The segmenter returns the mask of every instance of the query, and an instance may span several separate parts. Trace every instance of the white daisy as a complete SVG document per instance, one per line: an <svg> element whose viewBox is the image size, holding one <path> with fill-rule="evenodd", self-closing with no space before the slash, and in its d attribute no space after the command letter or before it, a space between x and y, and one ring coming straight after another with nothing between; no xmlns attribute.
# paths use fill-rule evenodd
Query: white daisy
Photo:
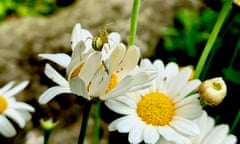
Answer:
<svg viewBox="0 0 240 144"><path fill-rule="evenodd" d="M214 119L208 116L205 110L201 117L195 120L195 122L198 126L200 130L200 134L192 139L191 142L193 144L236 144L237 142L237 137L231 134L227 134L229 133L229 126L226 124L221 124L214 126Z"/></svg>
<svg viewBox="0 0 240 144"><path fill-rule="evenodd" d="M17 123L20 128L24 128L25 124L31 119L31 115L30 112L34 112L34 108L28 104L21 102L16 101L15 97L13 97L27 86L29 82L28 81L24 81L18 85L14 87L13 88L14 82L10 82L0 89L0 134L6 137L12 137L16 135L16 131L14 127L8 119L9 118L15 122Z"/></svg>
<svg viewBox="0 0 240 144"><path fill-rule="evenodd" d="M104 45L102 51L96 51L91 48L91 41L92 35L88 31L81 28L80 24L77 24L74 28L72 35L72 50L73 48L72 58L64 54L41 54L40 56L46 59L51 60L61 65L66 68L67 78L63 78L60 74L49 65L46 65L45 74L56 83L60 85L58 86L52 87L42 94L39 99L39 102L43 104L47 103L57 95L63 93L72 93L85 98L89 100L92 98L97 97L103 100L115 97L125 93L131 90L143 88L147 86L146 79L150 80L153 75L152 73L148 74L142 70L138 70L138 72L135 70L140 57L140 51L138 47L134 46L127 49L124 44L120 43L120 35L114 32L108 35L109 42ZM127 75L130 73L131 71L131 75Z"/></svg>
<svg viewBox="0 0 240 144"><path fill-rule="evenodd" d="M78 84L82 81L77 77L70 81L70 86L75 93L79 95L84 93L89 95L88 97L94 98L98 98L104 100L111 99L137 89L145 88L149 86L149 81L152 80L155 75L154 73L154 69L146 68L140 68L137 66L140 56L140 51L138 47L134 46L127 48L123 44L119 44L115 46L117 47L112 47L109 53L103 53L103 59L105 59L100 66L97 72L94 76L89 86L84 89L79 90Z"/></svg>
<svg viewBox="0 0 240 144"><path fill-rule="evenodd" d="M73 93L70 88L69 81L74 77L79 77L81 82L81 83L78 84L78 89L82 90L82 87L86 88L88 84L96 72L98 66L101 61L101 54L102 53L91 50L91 43L89 43L88 38L92 37L90 33L86 30L81 28L81 24L76 24L73 30L72 35L72 48L73 52L71 57L66 54L61 53L57 54L40 54L39 56L46 59L50 60L66 68L67 75L67 79L66 79L62 76L53 68L48 64L46 65L45 70L45 74L56 83L59 85L57 86L51 87L42 94L39 99L39 103L44 104L45 104L51 100L56 96L63 93ZM88 99L90 99L85 93L84 95L80 95Z"/></svg>
<svg viewBox="0 0 240 144"><path fill-rule="evenodd" d="M198 79L194 80L188 80L191 74L191 70L189 67L183 68L180 72L177 64L173 63L168 63L165 68L162 60L156 60L153 64L147 59L141 60L141 67L154 67L158 72L157 77L152 82L152 86L146 89L133 92L126 95L118 97L114 99L108 100L105 103L110 109L117 113L126 115L113 121L109 126L109 130L112 131L117 130L122 133L129 133L128 137L129 143L140 143L142 140L146 143L156 143L160 139L164 139L181 144L186 144L190 143L189 137L199 135L199 130L196 124L192 120L200 116L202 112L202 109L198 98L199 94L193 92L197 89L201 82Z"/></svg>

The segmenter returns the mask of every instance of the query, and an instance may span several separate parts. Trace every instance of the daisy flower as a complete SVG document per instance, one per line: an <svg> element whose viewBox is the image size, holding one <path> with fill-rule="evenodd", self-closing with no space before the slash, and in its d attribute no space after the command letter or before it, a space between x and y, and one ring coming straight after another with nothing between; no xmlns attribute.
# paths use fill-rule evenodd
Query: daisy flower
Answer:
<svg viewBox="0 0 240 144"><path fill-rule="evenodd" d="M201 82L197 79L193 80L189 80L191 74L191 70L189 67L183 68L180 72L177 63L169 63L164 67L162 60L156 60L153 64L147 59L143 59L140 64L140 67L153 67L158 71L157 76L152 82L150 87L143 90L138 90L107 101L105 102L106 106L115 112L124 115L124 116L113 121L109 126L109 130L113 131L117 130L121 133L129 133L128 137L129 143L139 143L143 141L146 143L156 143L159 139L163 139L180 144L186 144L190 142L189 137L199 135L199 129L195 123L192 120L200 116L202 112L202 109L199 100L199 93L192 93L197 89Z"/></svg>
<svg viewBox="0 0 240 144"><path fill-rule="evenodd" d="M153 68L140 68L137 66L140 56L140 50L137 46L132 46L128 48L123 44L120 43L114 47L107 53L103 53L103 59L102 63L93 78L89 86L83 89L79 90L78 83L81 83L81 80L77 77L70 81L70 86L75 93L79 95L83 94L87 94L87 97L93 98L97 98L103 100L111 99L132 91L145 88L149 86L150 82L156 74Z"/></svg>
<svg viewBox="0 0 240 144"><path fill-rule="evenodd" d="M237 142L237 137L231 134L227 134L229 133L229 126L226 124L221 124L214 126L214 119L207 115L208 114L204 111L200 118L196 119L195 122L198 126L200 130L200 134L192 139L191 142L193 144L236 144Z"/></svg>
<svg viewBox="0 0 240 144"><path fill-rule="evenodd" d="M14 87L13 88L14 82L10 82L1 88L0 89L0 134L6 137L12 137L16 135L16 131L10 120L7 119L9 118L15 122L17 123L20 128L24 128L24 127L26 124L31 118L30 112L34 112L34 108L28 104L21 102L16 101L14 95L18 93L22 90L27 86L29 82L27 81L25 81L16 86Z"/></svg>
<svg viewBox="0 0 240 144"><path fill-rule="evenodd" d="M150 69L148 73L138 69L137 66L140 56L140 51L138 47L134 46L126 48L124 44L120 43L120 35L117 33L112 33L108 35L109 43L104 44L102 51L96 51L91 48L89 48L91 43L87 43L83 40L86 39L91 38L91 34L88 31L85 35L86 30L81 31L80 24L77 24L74 29L72 35L72 46L73 50L72 57L66 58L65 60L63 54L59 55L48 55L50 54L40 55L40 56L53 61L57 63L61 63L61 61L65 61L64 65L62 65L66 67L67 78L62 77L54 68L47 64L45 68L45 74L56 83L59 85L51 88L50 88L41 95L39 99L40 103L44 104L48 102L56 96L56 95L64 93L72 93L90 100L93 98L97 97L104 100L118 96L125 93L131 90L143 88L147 86L146 79L150 80L153 76ZM88 52L82 51L88 49L90 50ZM127 75L130 73L131 71L131 75Z"/></svg>
<svg viewBox="0 0 240 144"><path fill-rule="evenodd" d="M68 78L65 78L58 73L53 67L48 64L46 64L44 73L45 73L47 77L48 77L55 82L59 86L55 86L48 89L41 95L39 99L39 103L44 104L45 104L51 100L56 96L63 93L73 93L70 88L69 82L73 77L77 77L78 76L81 80L82 83L79 83L79 89L81 89L81 87L87 87L87 83L88 84L95 73L101 60L101 54L100 52L96 52L91 49L91 42L87 39L92 37L92 36L90 32L84 29L82 29L80 24L76 24L74 28L72 33L71 44L73 52L71 57L66 54L61 53L55 54L39 54L40 57L46 59L50 60L58 64L66 69L67 77ZM82 95L80 96L84 96L86 95ZM90 98L85 97L88 99Z"/></svg>

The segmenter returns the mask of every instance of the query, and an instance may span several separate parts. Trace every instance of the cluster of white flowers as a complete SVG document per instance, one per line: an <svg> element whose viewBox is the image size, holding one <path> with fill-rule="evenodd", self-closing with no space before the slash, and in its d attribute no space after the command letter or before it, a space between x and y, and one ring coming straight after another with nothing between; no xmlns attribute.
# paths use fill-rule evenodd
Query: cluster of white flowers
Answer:
<svg viewBox="0 0 240 144"><path fill-rule="evenodd" d="M74 26L71 41L72 55L70 56L64 53L50 54L39 54L39 57L49 60L65 68L66 72L66 78L59 73L50 65L46 63L45 72L46 76L57 84L57 86L49 87L39 98L39 104L46 104L59 94L68 93L80 96L90 101L94 99L103 101L108 108L117 113L123 115L109 124L109 131L117 131L121 133L128 133L128 141L132 143L171 144L236 144L237 138L233 135L228 135L229 127L225 124L214 126L214 122L201 107L200 100L200 95L204 93L204 100L209 101L208 97L209 93L204 91L207 86L203 85L199 92L199 88L202 83L199 79L192 79L193 70L189 67L180 68L176 63L171 62L165 65L162 61L158 59L152 62L148 59L141 59L140 49L136 46L125 46L121 41L120 35L115 32L109 34L101 40L103 37L93 37L91 33L87 30L82 28L79 23ZM17 132L7 118L11 118L14 121L23 129L27 121L31 119L30 112L34 112L34 107L22 102L17 102L13 96L27 86L28 82L26 81L11 89L14 83L13 81L0 89L0 134L7 137L13 137ZM225 94L221 92L221 96L216 103L211 99L211 104L217 105L224 97L226 93L226 87L223 86ZM213 92L219 91L219 88Z"/></svg>
<svg viewBox="0 0 240 144"><path fill-rule="evenodd" d="M41 95L39 99L40 103L45 104L61 93L71 93L85 98L89 100L96 98L105 102L106 106L114 112L124 115L110 123L109 130L113 131L117 130L121 133L129 133L128 137L129 143L157 143L162 144L166 143L177 144L181 144L212 143L217 144L222 142L230 144L236 143L236 137L232 135L228 137L225 128L222 141L214 142L215 134L209 135L205 133L213 133L217 130L211 130L214 126L206 127L201 126L206 124L206 113L200 104L198 89L201 83L199 79L191 79L192 73L192 69L188 67L180 69L176 63L169 63L165 66L161 60L156 60L152 63L149 59L142 59L138 65L141 55L138 47L134 46L127 47L122 43L118 33L111 33L107 36L108 42L103 44L102 50L95 50L92 46L94 38L88 30L82 28L80 24L76 24L72 33L72 57L65 54L41 54L38 56L52 61L66 68L66 79L57 72L51 66L47 64L44 73L58 85L50 88ZM207 136L207 140L203 141Z"/></svg>

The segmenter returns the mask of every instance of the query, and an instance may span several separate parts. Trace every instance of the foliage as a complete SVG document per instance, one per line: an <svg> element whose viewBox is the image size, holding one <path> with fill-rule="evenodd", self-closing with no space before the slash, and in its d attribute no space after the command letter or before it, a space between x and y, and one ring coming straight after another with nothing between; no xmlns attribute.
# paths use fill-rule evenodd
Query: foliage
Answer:
<svg viewBox="0 0 240 144"><path fill-rule="evenodd" d="M196 11L191 10L187 9L180 9L176 16L175 26L167 28L166 30L162 32L163 36L163 47L168 51L181 50L186 51L188 56L193 57L195 57L197 53L202 52L199 50L202 50L201 44L207 40L212 28L218 14L218 13L210 9L206 9L199 13Z"/></svg>
<svg viewBox="0 0 240 144"><path fill-rule="evenodd" d="M0 20L2 21L6 18L13 15L14 16L22 16L35 15L33 16L40 15L47 15L53 13L58 7L55 0L1 0L0 3Z"/></svg>

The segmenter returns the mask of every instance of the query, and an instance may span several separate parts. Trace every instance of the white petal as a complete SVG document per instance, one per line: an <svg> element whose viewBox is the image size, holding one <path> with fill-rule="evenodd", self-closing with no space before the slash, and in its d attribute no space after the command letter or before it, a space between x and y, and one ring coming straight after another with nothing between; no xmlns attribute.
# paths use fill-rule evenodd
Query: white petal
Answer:
<svg viewBox="0 0 240 144"><path fill-rule="evenodd" d="M51 65L47 64L46 63L45 70L46 71L44 71L47 76L48 77L57 84L61 86L65 86L67 87L69 86L68 81L57 72Z"/></svg>
<svg viewBox="0 0 240 144"><path fill-rule="evenodd" d="M227 136L224 140L224 142L223 140L221 144L237 144L237 137L233 135L231 135Z"/></svg>
<svg viewBox="0 0 240 144"><path fill-rule="evenodd" d="M118 43L119 44L121 39L120 34L116 32L113 32L108 35L109 43L111 47L115 47Z"/></svg>
<svg viewBox="0 0 240 144"><path fill-rule="evenodd" d="M148 125L144 128L143 135L145 144L146 143L152 143L150 144L155 143L156 143L159 138L159 134L156 128L150 125Z"/></svg>
<svg viewBox="0 0 240 144"><path fill-rule="evenodd" d="M122 121L128 120L130 117L130 120L132 116L131 116L127 115L129 116L124 116L115 120L110 123L108 127L109 131L113 131L118 130L118 129L117 125Z"/></svg>
<svg viewBox="0 0 240 144"><path fill-rule="evenodd" d="M34 112L35 110L31 105L21 102L16 102L12 104L8 107L15 109L22 110L31 111L29 112Z"/></svg>
<svg viewBox="0 0 240 144"><path fill-rule="evenodd" d="M154 81L154 87L155 85L154 89L157 90L161 90L163 89L164 79L164 65L162 61L160 60L155 60L154 63L154 67L157 68L158 71L156 72L158 72L156 77Z"/></svg>
<svg viewBox="0 0 240 144"><path fill-rule="evenodd" d="M122 117L124 118L120 120L122 121L119 121L117 125L116 126L116 127L120 133L126 133L130 131L133 127L134 126L133 122L134 124L136 120L136 117L132 115L127 115L129 116Z"/></svg>
<svg viewBox="0 0 240 144"><path fill-rule="evenodd" d="M110 59L113 69L116 69L117 72L119 70L115 68L121 63L121 62L125 55L126 51L126 47L124 47L119 44L117 47L116 45L116 47L111 54L109 59Z"/></svg>
<svg viewBox="0 0 240 144"><path fill-rule="evenodd" d="M24 121L29 121L32 117L30 113L24 110L17 110L20 114L21 112L21 116L26 120Z"/></svg>
<svg viewBox="0 0 240 144"><path fill-rule="evenodd" d="M82 29L80 23L77 23L74 27L72 33L71 41L72 43L72 50L74 50L77 46L77 44L81 41L83 41L87 43L88 42L86 42L88 38L91 39L92 37L91 33L85 29Z"/></svg>
<svg viewBox="0 0 240 144"><path fill-rule="evenodd" d="M10 82L5 85L0 89L0 93L1 95L5 95L5 91L6 92L13 86L15 82L13 81Z"/></svg>
<svg viewBox="0 0 240 144"><path fill-rule="evenodd" d="M175 105L176 108L180 108L178 107L184 106L192 102L193 101L198 101L200 105L200 101L198 100L199 96L199 94L195 94L190 96L189 96L185 98L181 99L182 100L178 102L174 101Z"/></svg>
<svg viewBox="0 0 240 144"><path fill-rule="evenodd" d="M125 76L131 71L134 70L137 65L138 62L140 57L140 50L139 48L135 46L132 46L128 48L125 56L122 62L119 66L120 71L121 70L118 74L120 79Z"/></svg>
<svg viewBox="0 0 240 144"><path fill-rule="evenodd" d="M75 59L72 58L72 59L69 65L66 70L67 76L68 81L70 78L71 80L72 74L72 73L76 71L78 68L79 67L83 66L85 62L85 60L81 61L79 56Z"/></svg>
<svg viewBox="0 0 240 144"><path fill-rule="evenodd" d="M109 84L111 76L111 71L109 70L111 70L110 61L106 60L108 61L105 61L105 66L110 69L108 69L107 71L103 65L97 72L93 78L91 82L91 84L89 88L89 95L95 97L99 97L105 94L107 88Z"/></svg>
<svg viewBox="0 0 240 144"><path fill-rule="evenodd" d="M187 67L188 68L185 68L179 72L179 73L174 79L167 89L168 89L168 95L172 98L176 97L179 92L184 88L187 83L189 79L189 77L191 73L191 69Z"/></svg>
<svg viewBox="0 0 240 144"><path fill-rule="evenodd" d="M175 103L176 102L180 100L184 97L188 95L190 93L197 89L201 83L201 81L197 79L189 81L186 85L181 91L179 95L175 98L174 99Z"/></svg>
<svg viewBox="0 0 240 144"><path fill-rule="evenodd" d="M105 101L106 106L113 111L117 113L126 115L129 114L133 114L135 111L136 110L123 103L113 99L114 100L109 100Z"/></svg>
<svg viewBox="0 0 240 144"><path fill-rule="evenodd" d="M129 91L133 92L137 90L141 90L149 87L150 85L151 87L152 81L155 77L157 75L155 75L151 73L144 72L140 72L135 75L133 75L134 80L133 80L131 88L131 90Z"/></svg>
<svg viewBox="0 0 240 144"><path fill-rule="evenodd" d="M81 35L80 37L81 33L81 25L82 24L79 23L75 24L75 25L72 32L71 40L72 46L72 51L74 49L76 45L79 41L80 39L81 41Z"/></svg>
<svg viewBox="0 0 240 144"><path fill-rule="evenodd" d="M56 63L64 68L66 68L69 64L71 60L70 56L66 54L62 53L57 53L59 54L39 54L38 56L44 59L46 59Z"/></svg>
<svg viewBox="0 0 240 144"><path fill-rule="evenodd" d="M200 134L193 138L192 143L201 143L201 141L203 141L206 136L206 134L207 136L209 132L214 126L214 119L208 116L206 112L207 111L203 111L201 116L198 118L194 120L194 124L195 122L199 128L200 132Z"/></svg>
<svg viewBox="0 0 240 144"><path fill-rule="evenodd" d="M136 109L137 106L136 101L129 96L121 96L117 97L113 100L116 100L127 105L131 108Z"/></svg>
<svg viewBox="0 0 240 144"><path fill-rule="evenodd" d="M147 67L152 66L152 64L150 60L146 58L142 59L141 59L140 63L140 67Z"/></svg>
<svg viewBox="0 0 240 144"><path fill-rule="evenodd" d="M39 101L40 104L45 104L49 102L51 100L56 96L60 94L67 93L72 93L69 87L55 86L56 87L52 87L48 89L40 96L38 101Z"/></svg>
<svg viewBox="0 0 240 144"><path fill-rule="evenodd" d="M175 129L184 134L191 136L195 136L199 134L200 133L199 129L192 121L179 117L175 116L171 122L170 123L171 126Z"/></svg>
<svg viewBox="0 0 240 144"><path fill-rule="evenodd" d="M197 101L193 101L191 102L193 103L182 106L181 107L176 109L176 115L189 119L194 119L200 116L201 116L202 112L202 108L198 101L196 102Z"/></svg>
<svg viewBox="0 0 240 144"><path fill-rule="evenodd" d="M6 97L10 97L16 95L14 94L18 93L24 89L29 83L29 81L25 81L23 82L22 82L15 87L11 89L7 92L6 92L4 96Z"/></svg>
<svg viewBox="0 0 240 144"><path fill-rule="evenodd" d="M131 87L131 84L133 80L133 77L132 76L128 76L126 77L114 88L104 96L99 98L103 99L101 100L105 100L113 98L118 96L123 95L128 92L128 91Z"/></svg>
<svg viewBox="0 0 240 144"><path fill-rule="evenodd" d="M98 70L99 64L101 61L101 53L97 52L95 53L94 53L91 55L89 57L82 67L78 76L87 84L88 84L96 72L97 68Z"/></svg>
<svg viewBox="0 0 240 144"><path fill-rule="evenodd" d="M24 118L23 118L19 112L13 109L10 108L8 109L3 113L10 118L18 124L20 128L23 128L25 126L26 122Z"/></svg>
<svg viewBox="0 0 240 144"><path fill-rule="evenodd" d="M220 144L225 138L226 137L229 130L229 129L228 125L222 124L220 125L219 125L213 128L209 134L208 133L207 137L205 137L203 144Z"/></svg>
<svg viewBox="0 0 240 144"><path fill-rule="evenodd" d="M77 77L73 78L70 80L70 88L72 92L73 93L79 96L81 96L89 100L90 100L90 96L89 98L88 93L86 86L84 82L81 78Z"/></svg>
<svg viewBox="0 0 240 144"><path fill-rule="evenodd" d="M9 120L4 117L5 116L0 115L0 134L2 134L4 136L9 138L14 136L16 135L16 131L12 124L9 122Z"/></svg>
<svg viewBox="0 0 240 144"><path fill-rule="evenodd" d="M170 80L178 74L179 70L178 65L175 63L171 62L167 64L165 68L165 75L167 80Z"/></svg>
<svg viewBox="0 0 240 144"><path fill-rule="evenodd" d="M130 131L129 134L128 139L130 143L141 143L139 142L143 141L143 131L146 125L142 122L138 121L134 122L136 123L131 123L134 125Z"/></svg>
<svg viewBox="0 0 240 144"><path fill-rule="evenodd" d="M169 126L165 126L163 127L158 127L158 131L167 141L176 142L178 144L190 144L190 143L189 139L181 135L174 130L170 127Z"/></svg>

